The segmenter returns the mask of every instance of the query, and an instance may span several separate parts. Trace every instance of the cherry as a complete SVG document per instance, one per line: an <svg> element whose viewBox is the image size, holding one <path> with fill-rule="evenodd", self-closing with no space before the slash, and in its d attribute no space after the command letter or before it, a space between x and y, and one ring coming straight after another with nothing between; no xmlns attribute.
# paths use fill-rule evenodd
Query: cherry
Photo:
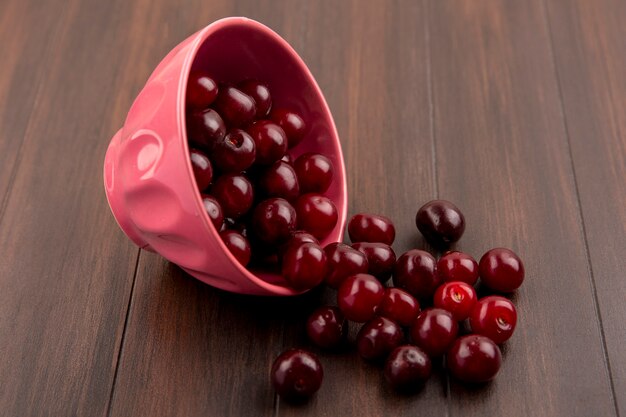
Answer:
<svg viewBox="0 0 626 417"><path fill-rule="evenodd" d="M385 364L384 373L386 379L393 388L399 391L409 390L421 387L430 377L432 370L432 366L431 361L427 354L417 346L407 345L403 345L394 349L389 356Z"/></svg>
<svg viewBox="0 0 626 417"><path fill-rule="evenodd" d="M239 233L233 230L226 230L219 233L222 240L233 256L238 260L241 265L245 267L249 263L251 255L251 250L250 245L247 239Z"/></svg>
<svg viewBox="0 0 626 417"><path fill-rule="evenodd" d="M369 214L357 214L350 219L348 226L348 232L352 242L377 242L384 243L388 245L392 244L395 238L395 228L391 220L384 216Z"/></svg>
<svg viewBox="0 0 626 417"><path fill-rule="evenodd" d="M221 207L218 201L213 197L207 194L202 194L201 196L204 207L209 218L217 231L221 230L224 223L224 218Z"/></svg>
<svg viewBox="0 0 626 417"><path fill-rule="evenodd" d="M223 139L215 142L212 152L212 158L216 166L223 172L240 173L252 165L255 159L256 152L255 148L255 144L251 136L241 129L232 129Z"/></svg>
<svg viewBox="0 0 626 417"><path fill-rule="evenodd" d="M416 217L416 224L419 231L423 234L427 241L436 246L446 246L459 240L465 229L465 220L463 214L455 205L448 201L444 200L434 200L427 203L418 210Z"/></svg>
<svg viewBox="0 0 626 417"><path fill-rule="evenodd" d="M477 296L473 287L465 282L458 281L454 281L443 284L439 287L435 293L433 302L435 307L449 311L458 322L468 318L477 300Z"/></svg>
<svg viewBox="0 0 626 417"><path fill-rule="evenodd" d="M391 351L402 343L404 338L404 334L401 328L395 322L383 317L376 317L371 320L362 326L356 338L357 350L359 354L363 359L370 360L380 359L388 355Z"/></svg>
<svg viewBox="0 0 626 417"><path fill-rule="evenodd" d="M410 326L415 320L420 310L418 301L411 295L407 292L399 288L386 288L383 299L378 308L378 314L394 321L403 326Z"/></svg>
<svg viewBox="0 0 626 417"><path fill-rule="evenodd" d="M218 85L208 74L202 71L192 71L189 75L186 93L186 101L188 108L195 109L202 109L206 108L212 104L218 94Z"/></svg>
<svg viewBox="0 0 626 417"><path fill-rule="evenodd" d="M295 159L294 168L299 180L302 192L305 193L315 192L322 193L328 189L333 179L334 170L332 162L324 155L313 153L306 153Z"/></svg>
<svg viewBox="0 0 626 417"><path fill-rule="evenodd" d="M420 313L410 329L411 336L416 345L422 349L432 358L438 357L444 354L453 343L457 335L459 327L457 322L449 311L437 308L429 308Z"/></svg>
<svg viewBox="0 0 626 417"><path fill-rule="evenodd" d="M475 305L471 311L470 320L470 326L473 332L488 337L496 343L500 344L506 341L512 336L516 326L517 320L517 313L514 304L509 300L500 296L489 296L479 300Z"/></svg>
<svg viewBox="0 0 626 417"><path fill-rule="evenodd" d="M389 245L382 243L359 242L352 244L353 248L363 253L368 258L369 274L373 275L383 283L389 280L394 269L396 261L396 256L394 251Z"/></svg>
<svg viewBox="0 0 626 417"><path fill-rule="evenodd" d="M346 340L349 326L347 321L338 307L332 306L322 306L315 310L309 317L306 324L306 329L309 339L315 344L320 347L328 349L336 347Z"/></svg>
<svg viewBox="0 0 626 417"><path fill-rule="evenodd" d="M277 393L286 400L290 400L299 401L311 396L320 388L323 378L323 368L317 356L310 352L300 349L288 349L278 356L272 365L271 374L272 383Z"/></svg>
<svg viewBox="0 0 626 417"><path fill-rule="evenodd" d="M283 129L287 136L288 140L288 148L292 148L301 142L305 135L306 131L306 125L303 119L297 114L285 109L273 109L270 115L270 118Z"/></svg>
<svg viewBox="0 0 626 417"><path fill-rule="evenodd" d="M444 254L439 260L437 264L437 270L441 278L444 282L461 281L473 286L478 281L478 263L469 255L465 253L457 251L452 251Z"/></svg>
<svg viewBox="0 0 626 417"><path fill-rule="evenodd" d="M384 295L384 288L380 282L374 277L370 275L361 273L353 275L345 279L339 288L337 294L337 301L339 307L347 319L357 322L365 322L373 318L380 303Z"/></svg>
<svg viewBox="0 0 626 417"><path fill-rule="evenodd" d="M279 255L283 255L291 246L298 246L304 243L313 243L319 246L319 242L314 236L307 232L299 230L295 230L297 231L292 232L288 240L283 244L279 248ZM327 261L328 264L328 258Z"/></svg>
<svg viewBox="0 0 626 417"><path fill-rule="evenodd" d="M463 382L476 383L486 382L492 380L496 375L500 368L502 359L500 350L496 344L490 339L486 337L478 335L466 335L457 340L448 352L447 357L447 365L450 372L455 378Z"/></svg>
<svg viewBox="0 0 626 417"><path fill-rule="evenodd" d="M222 117L229 127L244 127L250 124L253 120L256 113L256 108L254 99L249 96L238 89L230 86L221 88L213 107Z"/></svg>
<svg viewBox="0 0 626 417"><path fill-rule="evenodd" d="M494 248L485 253L480 260L479 265L479 270L482 284L495 291L502 292L511 292L520 287L524 279L524 266L520 258L514 252L509 249L503 248Z"/></svg>
<svg viewBox="0 0 626 417"><path fill-rule="evenodd" d="M254 101L256 106L256 112L255 117L258 119L263 118L267 116L272 105L272 101L269 88L265 85L255 80L247 80L238 84L239 90L251 97Z"/></svg>
<svg viewBox="0 0 626 417"><path fill-rule="evenodd" d="M251 208L253 201L253 191L252 186L246 177L241 175L229 174L224 174L218 178L211 188L211 193L219 202L225 216L230 218L235 219L246 213Z"/></svg>
<svg viewBox="0 0 626 417"><path fill-rule="evenodd" d="M298 218L298 227L309 232L318 239L323 239L333 230L337 223L338 219L337 209L332 201L326 197L316 194L303 194L296 200L295 207Z"/></svg>
<svg viewBox="0 0 626 417"><path fill-rule="evenodd" d="M279 160L285 155L287 148L287 138L282 128L273 122L266 120L256 121L247 131L252 137L256 145L256 163L263 165L269 165Z"/></svg>
<svg viewBox="0 0 626 417"><path fill-rule="evenodd" d="M195 180L198 188L201 191L207 188L210 184L212 180L213 176L213 172L212 165L209 159L202 151L195 149L190 149L190 158Z"/></svg>
<svg viewBox="0 0 626 417"><path fill-rule="evenodd" d="M289 202L280 198L271 198L263 201L257 205L253 212L252 221L252 225L256 237L265 243L274 244L279 244L284 242L290 237L296 226L296 212Z"/></svg>
<svg viewBox="0 0 626 417"><path fill-rule="evenodd" d="M226 133L226 129L225 124L221 116L214 109L208 109L201 111L196 111L192 112L188 115L187 124L188 135L190 141L197 144L204 149L211 150L214 144L218 141L222 140Z"/></svg>
<svg viewBox="0 0 626 417"><path fill-rule="evenodd" d="M314 243L303 243L303 244L289 246L282 258L282 274L285 279L293 288L300 289L309 289L318 285L323 281L327 271L326 260L326 256L322 248L318 245Z"/></svg>
<svg viewBox="0 0 626 417"><path fill-rule="evenodd" d="M337 289L347 277L355 274L368 272L368 261L366 256L362 253L345 244L337 242L334 242L327 245L324 249L327 257L328 273L325 279L328 286Z"/></svg>
<svg viewBox="0 0 626 417"><path fill-rule="evenodd" d="M441 282L441 279L437 273L435 258L427 252L418 249L414 249L406 252L398 258L395 268L393 281L395 286L399 287L404 289L417 298L422 299L430 298L434 293Z"/></svg>
<svg viewBox="0 0 626 417"><path fill-rule="evenodd" d="M294 170L289 164L280 160L261 171L257 184L257 188L262 195L266 197L278 197L283 198L289 201L293 201L298 197L300 192L298 179Z"/></svg>

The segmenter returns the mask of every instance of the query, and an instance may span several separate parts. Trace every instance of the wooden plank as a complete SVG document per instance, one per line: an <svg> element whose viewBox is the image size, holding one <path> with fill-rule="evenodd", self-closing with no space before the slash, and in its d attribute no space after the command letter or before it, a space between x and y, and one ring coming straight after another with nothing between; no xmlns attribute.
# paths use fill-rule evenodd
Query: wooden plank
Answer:
<svg viewBox="0 0 626 417"><path fill-rule="evenodd" d="M14 181L0 225L0 251L4 261L0 263L0 351L2 355L0 362L0 407L3 415L20 416L58 415L102 415L106 414L138 252L120 232L108 209L102 186L102 161L113 127L120 124L139 84L135 81L146 74L134 60L142 61L142 50L138 48L136 27L147 24L144 14L148 2L138 4L134 14L126 10L126 2L46 2L44 16L37 11L15 9L17 22L30 22L28 30L39 34L32 45L40 57L31 56L32 51L18 51L31 66L19 63L10 80L10 92L25 83L23 103L14 91L9 98L25 109L34 99L34 107L26 128L16 124L8 137L24 134L19 167L15 168ZM44 74L35 100L27 81L37 82L35 72L41 69ZM51 22L59 18L59 32L48 39ZM2 120L12 117L14 110L3 107ZM65 8L67 17L55 11Z"/></svg>
<svg viewBox="0 0 626 417"><path fill-rule="evenodd" d="M626 243L626 120L624 101L626 95L626 28L623 23L626 12L626 5L623 1L602 0L593 2L580 1L566 2L562 1L546 2L553 41L553 46L557 72L562 94L564 117L571 146L571 155L575 170L582 214L597 300L614 387L616 407L621 415L626 414L626 351L623 344L626 339L626 306L623 301L626 288L624 277L626 262L623 253Z"/></svg>
<svg viewBox="0 0 626 417"><path fill-rule="evenodd" d="M468 226L460 247L477 256L493 246L511 247L526 261L527 277L524 287L514 297L520 317L516 333L504 349L504 361L500 376L491 384L473 391L453 382L451 396L451 415L615 415L611 391L589 273L566 134L562 124L558 90L550 50L550 40L542 1L519 2L499 1L450 1L429 1L431 26L434 115L437 146L437 171L441 196L457 202L466 214Z"/></svg>

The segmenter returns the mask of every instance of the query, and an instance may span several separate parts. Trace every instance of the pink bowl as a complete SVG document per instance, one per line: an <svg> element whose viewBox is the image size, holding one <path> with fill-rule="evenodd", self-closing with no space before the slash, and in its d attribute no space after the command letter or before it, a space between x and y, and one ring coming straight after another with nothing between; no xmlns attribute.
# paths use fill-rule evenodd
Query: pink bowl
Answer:
<svg viewBox="0 0 626 417"><path fill-rule="evenodd" d="M259 271L249 271L239 264L224 245L204 209L191 167L185 125L185 99L187 80L191 69L204 69L221 82L234 82L249 78L256 78L268 84L275 102L299 112L307 122L310 129L301 144L292 149L291 155L296 157L305 152L321 152L333 161L336 173L333 182L326 195L334 201L339 213L339 222L322 244L342 240L346 220L347 202L345 168L340 144L331 113L315 80L302 60L284 39L264 25L246 18L233 17L216 21L179 44L160 62L133 104L123 126L111 140L104 162L104 182L109 205L120 227L133 242L143 249L156 252L207 284L232 292L262 295L292 295L300 293L288 287L280 275Z"/></svg>

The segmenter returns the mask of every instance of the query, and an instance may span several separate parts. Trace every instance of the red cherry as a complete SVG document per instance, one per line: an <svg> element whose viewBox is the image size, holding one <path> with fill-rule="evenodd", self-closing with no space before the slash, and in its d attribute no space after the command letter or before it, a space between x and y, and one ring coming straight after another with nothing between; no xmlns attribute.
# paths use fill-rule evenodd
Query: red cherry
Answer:
<svg viewBox="0 0 626 417"><path fill-rule="evenodd" d="M332 201L326 197L316 194L303 194L296 200L295 207L298 218L298 227L307 231L319 239L323 239L333 230L337 223L338 219L337 209Z"/></svg>
<svg viewBox="0 0 626 417"><path fill-rule="evenodd" d="M447 355L447 365L450 372L455 378L463 382L476 383L486 382L491 380L495 377L499 370L501 365L501 353L498 347L493 341L486 337L478 335L468 335L459 338L450 349Z"/></svg>
<svg viewBox="0 0 626 417"><path fill-rule="evenodd" d="M464 215L455 205L448 201L444 200L434 200L427 203L418 210L416 217L416 223L418 230L422 233L426 240L435 246L443 247L459 240L465 229L465 222Z"/></svg>
<svg viewBox="0 0 626 417"><path fill-rule="evenodd" d="M189 109L204 109L211 105L217 96L218 94L218 87L216 82L206 73L202 71L192 71L189 75L186 93L186 102Z"/></svg>
<svg viewBox="0 0 626 417"><path fill-rule="evenodd" d="M247 239L239 233L233 230L226 230L220 233L220 237L233 256L238 260L241 265L245 267L250 262L251 252L250 245Z"/></svg>
<svg viewBox="0 0 626 417"><path fill-rule="evenodd" d="M198 189L202 191L207 188L210 184L212 180L213 176L213 172L212 165L209 159L202 151L195 149L190 149L190 158L194 175Z"/></svg>
<svg viewBox="0 0 626 417"><path fill-rule="evenodd" d="M202 194L201 196L204 207L208 215L216 230L219 231L221 230L224 222L224 218L221 207L218 201L213 197L207 194Z"/></svg>
<svg viewBox="0 0 626 417"><path fill-rule="evenodd" d="M315 310L308 318L306 326L307 334L310 340L319 347L330 349L336 347L346 340L349 326L348 322L338 307L330 306L323 306Z"/></svg>
<svg viewBox="0 0 626 417"><path fill-rule="evenodd" d="M409 390L421 387L430 377L432 370L432 365L430 359L425 352L416 346L404 345L396 348L389 356L386 362L384 373L386 379L391 386L395 389L401 391Z"/></svg>
<svg viewBox="0 0 626 417"><path fill-rule="evenodd" d="M272 105L272 101L269 88L265 85L255 80L246 80L239 84L238 87L241 91L249 96L254 100L256 107L256 112L255 117L259 119L267 116Z"/></svg>
<svg viewBox="0 0 626 417"><path fill-rule="evenodd" d="M230 128L237 127L244 127L250 124L253 120L256 113L256 108L254 100L249 96L238 89L233 87L228 86L220 89L219 93L213 107L219 113Z"/></svg>
<svg viewBox="0 0 626 417"><path fill-rule="evenodd" d="M289 349L276 358L272 366L271 373L272 383L277 393L286 400L291 401L299 401L314 394L320 388L323 378L323 368L317 356L310 352L300 349Z"/></svg>
<svg viewBox="0 0 626 417"><path fill-rule="evenodd" d="M306 153L295 159L294 168L301 186L302 193L308 193L312 192L323 193L328 189L332 181L334 170L332 163L326 156L314 153Z"/></svg>
<svg viewBox="0 0 626 417"><path fill-rule="evenodd" d="M402 343L404 338L404 334L401 328L395 322L383 317L376 317L371 320L362 326L356 338L357 348L358 353L363 359L370 360L380 359L388 355L394 349Z"/></svg>
<svg viewBox="0 0 626 417"><path fill-rule="evenodd" d="M204 149L211 150L216 142L222 140L226 133L225 123L219 114L214 109L206 109L201 111L194 111L189 114L187 118L187 128L189 141L198 145Z"/></svg>
<svg viewBox="0 0 626 417"><path fill-rule="evenodd" d="M509 300L500 296L489 296L479 300L473 308L470 317L470 326L473 332L488 337L496 343L500 344L505 342L512 336L516 326L517 320L517 313L514 304Z"/></svg>
<svg viewBox="0 0 626 417"><path fill-rule="evenodd" d="M252 138L244 131L240 129L232 129L223 139L215 142L211 155L215 165L223 172L239 173L250 167L255 160L256 151L255 150L255 144Z"/></svg>
<svg viewBox="0 0 626 417"><path fill-rule="evenodd" d="M458 324L450 312L437 308L432 308L421 311L416 320L411 327L410 332L412 338L416 345L423 349L431 358L438 357L445 353L455 340L458 333Z"/></svg>
<svg viewBox="0 0 626 417"><path fill-rule="evenodd" d="M304 243L313 243L319 246L319 241L315 237L309 233L304 231L297 230L297 231L292 232L288 240L284 244L280 246L279 251L281 256L292 246L298 246Z"/></svg>
<svg viewBox="0 0 626 417"><path fill-rule="evenodd" d="M260 194L267 197L276 197L283 198L289 201L294 201L300 194L298 179L294 170L289 164L280 160L261 171L257 184L258 189Z"/></svg>
<svg viewBox="0 0 626 417"><path fill-rule="evenodd" d="M464 282L458 281L442 284L437 290L434 297L434 306L449 311L458 322L468 318L477 300L477 296L473 287Z"/></svg>
<svg viewBox="0 0 626 417"><path fill-rule="evenodd" d="M293 148L302 141L306 133L307 127L302 117L295 113L285 109L275 109L271 111L270 118L283 129L288 139L288 148Z"/></svg>
<svg viewBox="0 0 626 417"><path fill-rule="evenodd" d="M394 251L389 245L382 243L359 242L352 244L353 248L363 253L368 258L369 272L372 276L373 275L383 283L389 280L394 269L396 261L396 256Z"/></svg>
<svg viewBox="0 0 626 417"><path fill-rule="evenodd" d="M414 297L404 290L397 288L386 288L383 299L378 308L378 314L394 321L403 326L410 326L415 320L420 310L419 303Z"/></svg>
<svg viewBox="0 0 626 417"><path fill-rule="evenodd" d="M296 212L289 202L280 198L270 198L259 203L254 210L252 220L252 225L256 237L267 244L278 244L283 243L288 240L295 228L296 224Z"/></svg>
<svg viewBox="0 0 626 417"><path fill-rule="evenodd" d="M520 258L514 252L509 249L503 248L494 248L485 253L481 259L479 265L479 269L482 283L489 288L495 291L502 292L511 292L520 287L524 279L524 266Z"/></svg>
<svg viewBox="0 0 626 417"><path fill-rule="evenodd" d="M349 246L342 243L335 242L327 245L324 249L327 257L328 269L328 273L325 279L328 286L337 289L347 277L355 274L368 272L368 261L365 255Z"/></svg>
<svg viewBox="0 0 626 417"><path fill-rule="evenodd" d="M252 137L256 145L256 163L263 165L269 165L279 160L285 155L287 148L287 139L285 134L281 127L271 121L265 120L255 122L247 131Z"/></svg>
<svg viewBox="0 0 626 417"><path fill-rule="evenodd" d="M427 252L420 250L414 249L408 251L398 258L395 268L393 281L395 286L405 289L411 294L419 299L426 299L432 296L441 282L441 279L437 273L436 268L436 262L433 256Z"/></svg>
<svg viewBox="0 0 626 417"><path fill-rule="evenodd" d="M320 284L323 280L326 274L327 269L326 262L326 256L322 248L318 245L314 243L302 243L304 244L290 246L282 257L282 274L285 279L293 288L300 289L310 289Z"/></svg>
<svg viewBox="0 0 626 417"><path fill-rule="evenodd" d="M348 232L352 242L377 242L384 243L388 245L392 244L395 238L395 228L392 222L389 218L383 216L371 214L365 214L361 213L352 217L348 225Z"/></svg>
<svg viewBox="0 0 626 417"><path fill-rule="evenodd" d="M224 174L218 178L211 188L211 193L219 202L225 216L230 218L235 219L246 213L251 208L253 201L253 191L252 186L245 176L240 175L228 174Z"/></svg>
<svg viewBox="0 0 626 417"><path fill-rule="evenodd" d="M465 282L470 285L473 285L477 282L479 273L478 270L478 263L470 255L457 251L452 251L444 254L439 260L437 264L437 270L441 278L445 282L460 281Z"/></svg>
<svg viewBox="0 0 626 417"><path fill-rule="evenodd" d="M337 301L339 307L347 319L357 322L365 322L373 318L380 303L384 295L384 288L380 282L373 276L366 274L356 274L345 279L341 285L337 293Z"/></svg>

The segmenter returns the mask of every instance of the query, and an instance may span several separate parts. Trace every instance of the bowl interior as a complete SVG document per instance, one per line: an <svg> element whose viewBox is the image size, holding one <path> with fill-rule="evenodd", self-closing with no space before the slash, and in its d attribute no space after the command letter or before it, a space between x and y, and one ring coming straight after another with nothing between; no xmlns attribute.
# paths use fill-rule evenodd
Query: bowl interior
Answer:
<svg viewBox="0 0 626 417"><path fill-rule="evenodd" d="M247 79L256 79L268 85L271 92L274 107L286 107L302 115L308 126L307 135L301 143L288 152L295 158L306 152L314 152L324 154L333 162L335 170L333 181L325 195L335 203L340 218L334 230L320 244L325 245L331 242L342 240L346 216L346 197L345 170L339 141L332 117L320 89L304 63L292 48L278 35L260 23L241 18L229 19L229 24L217 25L214 30L208 32L206 37L197 50L192 65L192 70L205 70L221 83L235 83ZM253 269L255 275L266 282L281 285L286 284L280 275ZM233 262L243 269L233 257ZM198 204L202 206L198 192ZM211 225L212 232L217 234Z"/></svg>

